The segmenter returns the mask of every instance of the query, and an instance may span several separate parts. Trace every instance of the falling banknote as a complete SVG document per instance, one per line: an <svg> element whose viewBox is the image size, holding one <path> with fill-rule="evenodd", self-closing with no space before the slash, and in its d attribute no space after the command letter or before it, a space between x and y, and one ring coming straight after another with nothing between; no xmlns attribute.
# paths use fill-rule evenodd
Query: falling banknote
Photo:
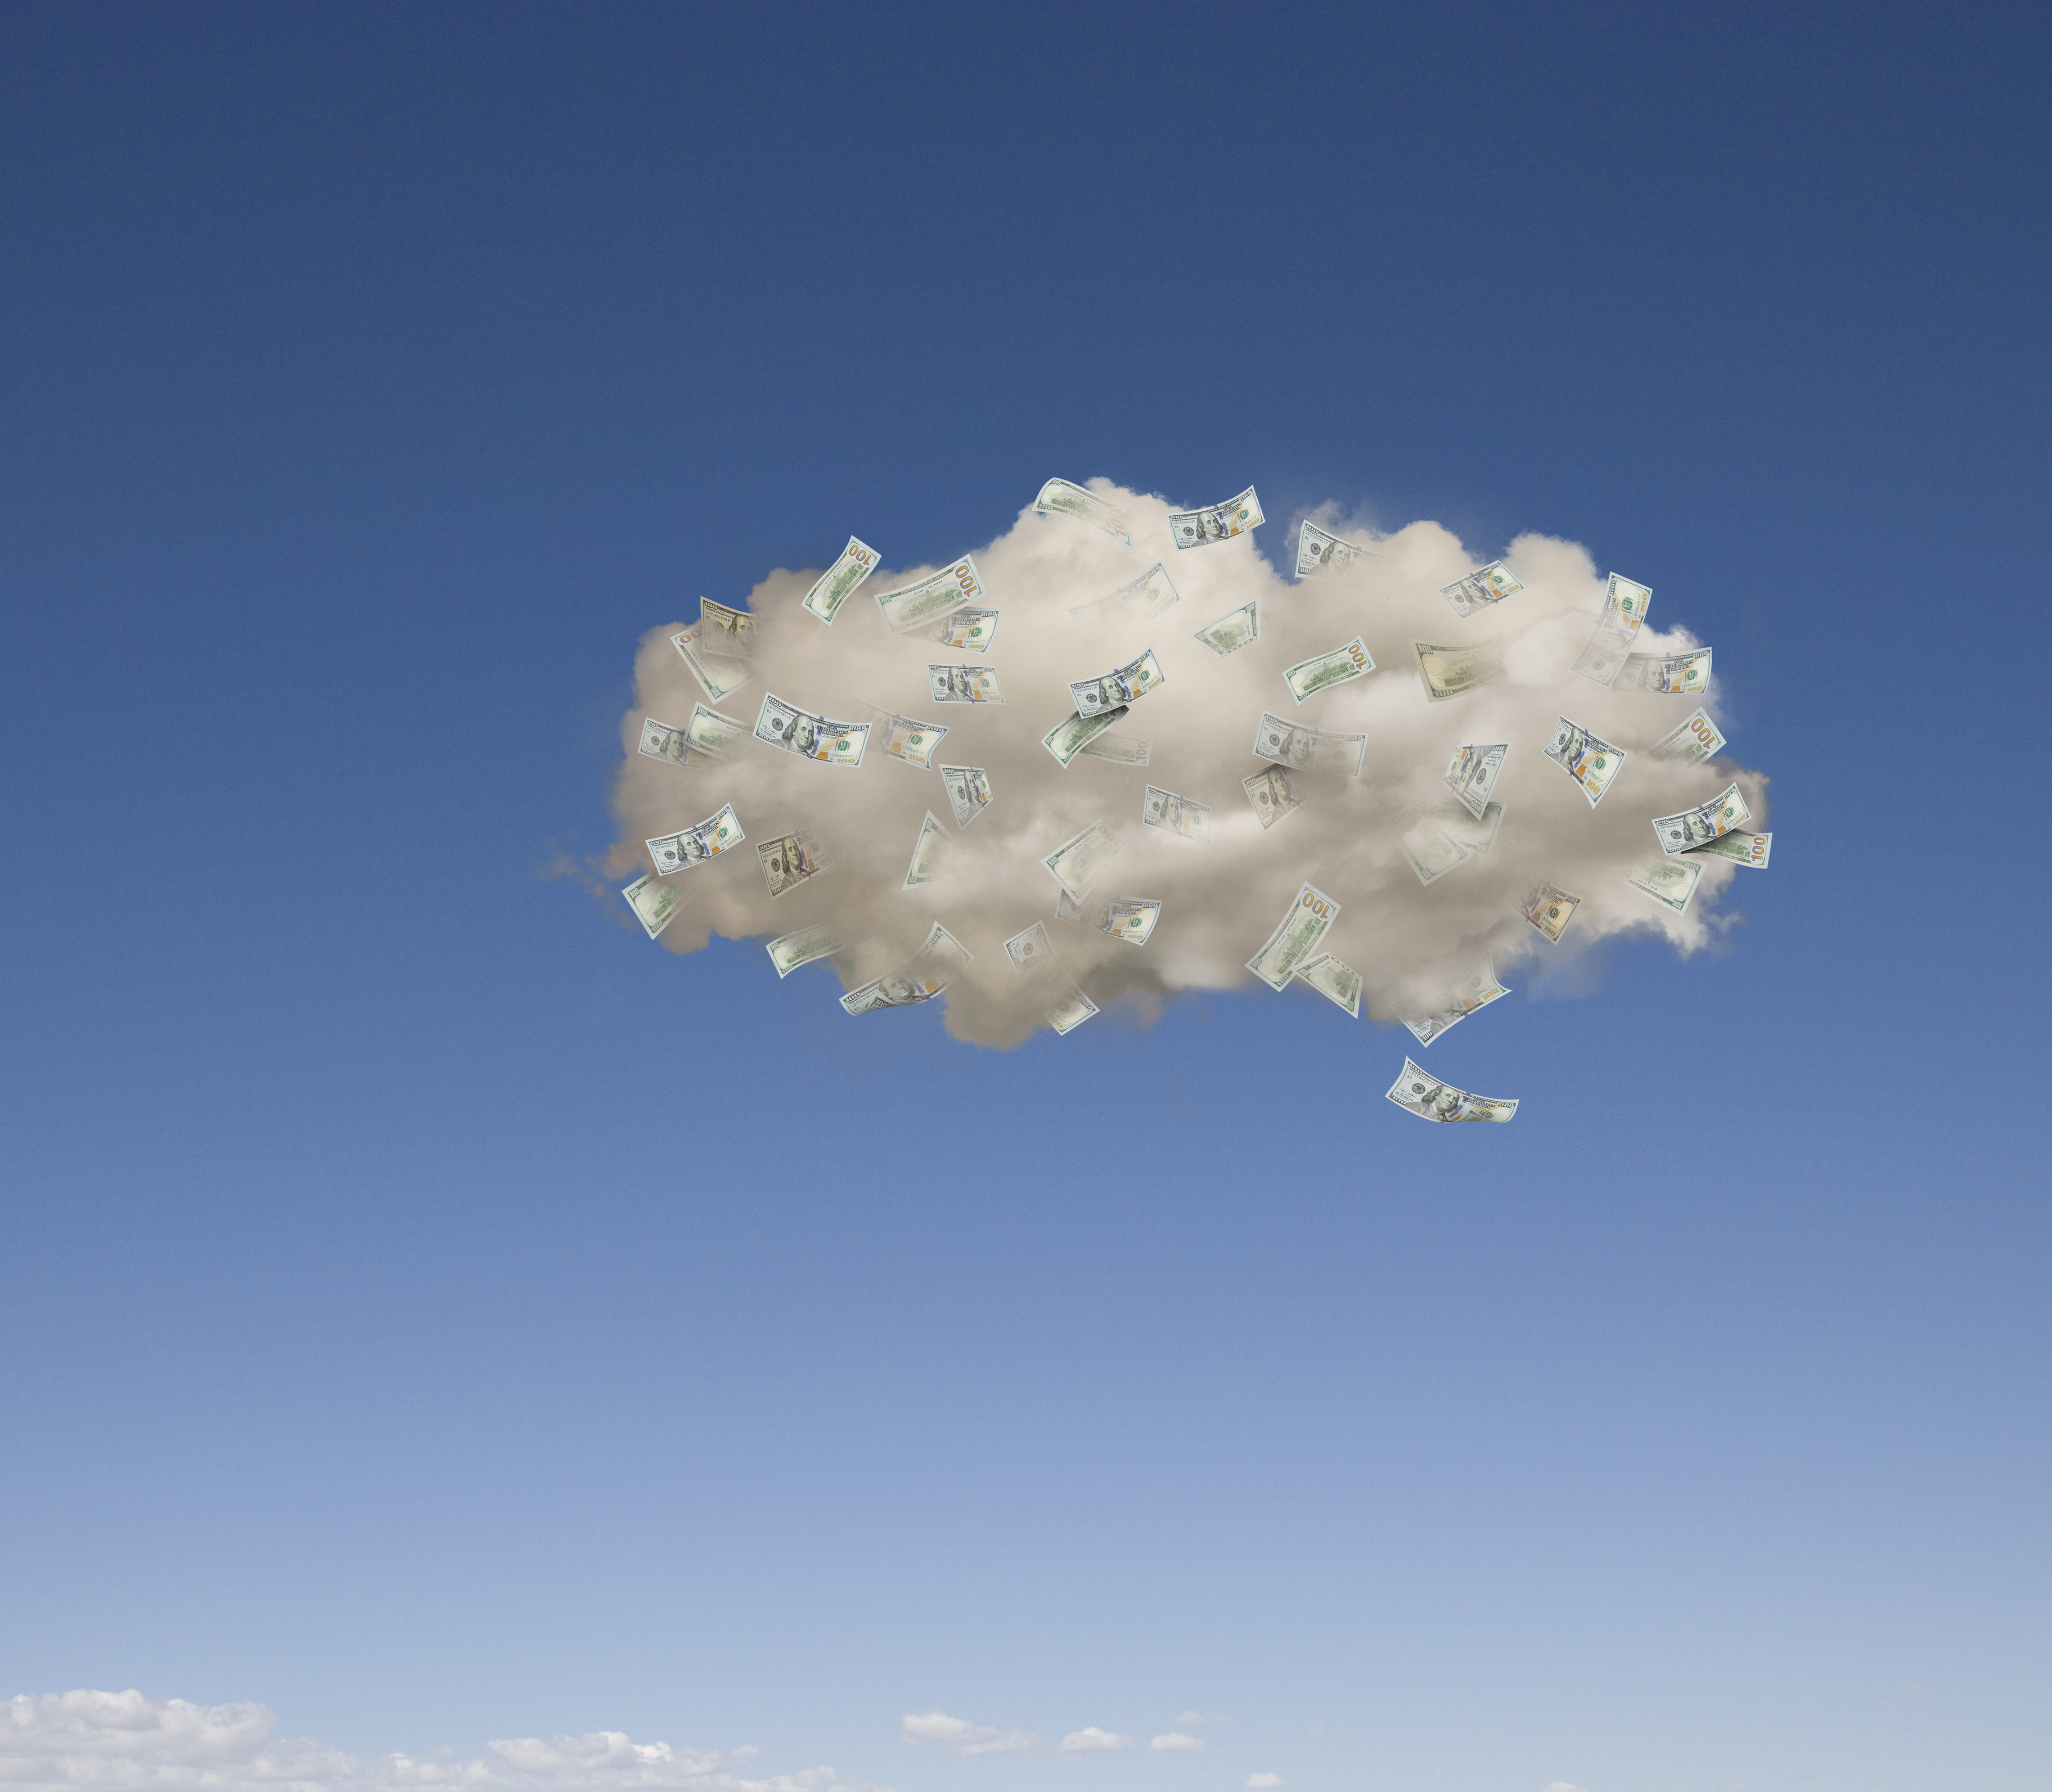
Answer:
<svg viewBox="0 0 2052 1792"><path fill-rule="evenodd" d="M1294 975L1357 1019L1363 981L1360 974L1328 952L1298 967Z"/></svg>
<svg viewBox="0 0 2052 1792"><path fill-rule="evenodd" d="M887 626L900 634L973 605L986 596L972 555L967 555L910 585L877 595L876 601Z"/></svg>
<svg viewBox="0 0 2052 1792"><path fill-rule="evenodd" d="M1176 546L1181 550L1220 542L1259 526L1265 520L1254 488L1251 486L1237 497L1224 503L1186 512L1170 512L1168 520Z"/></svg>
<svg viewBox="0 0 2052 1792"><path fill-rule="evenodd" d="M1652 823L1664 853L1670 855L1706 846L1751 819L1749 808L1735 783L1719 796L1687 810L1655 819Z"/></svg>
<svg viewBox="0 0 2052 1792"><path fill-rule="evenodd" d="M1521 904L1521 911L1529 923L1552 943L1558 943L1580 903L1581 898L1567 893L1542 880L1527 888Z"/></svg>
<svg viewBox="0 0 2052 1792"><path fill-rule="evenodd" d="M644 873L620 892L650 939L658 938L686 901L684 887L660 882L657 873Z"/></svg>
<svg viewBox="0 0 2052 1792"><path fill-rule="evenodd" d="M769 941L766 948L781 980L804 965L845 950L846 941L828 924L817 924Z"/></svg>
<svg viewBox="0 0 2052 1792"><path fill-rule="evenodd" d="M772 900L829 869L825 838L818 830L805 829L758 845L758 858Z"/></svg>
<svg viewBox="0 0 2052 1792"><path fill-rule="evenodd" d="M1259 600L1255 598L1196 632L1192 637L1223 658L1259 638Z"/></svg>
<svg viewBox="0 0 2052 1792"><path fill-rule="evenodd" d="M1483 815L1510 747L1507 743L1482 744L1465 744L1457 748L1442 780L1472 816L1479 820Z"/></svg>
<svg viewBox="0 0 2052 1792"><path fill-rule="evenodd" d="M870 724L832 721L799 709L771 694L766 695L754 730L754 738L794 755L820 763L853 767L860 764L869 737Z"/></svg>
<svg viewBox="0 0 2052 1792"><path fill-rule="evenodd" d="M897 970L846 994L840 999L845 1013L857 1016L883 1008L921 1004L944 991L954 976L973 961L973 955L942 925L935 922L919 951Z"/></svg>
<svg viewBox="0 0 2052 1792"><path fill-rule="evenodd" d="M1651 757L1658 760L1688 763L1699 763L1714 755L1727 744L1727 739L1700 705L1687 719L1648 751Z"/></svg>
<svg viewBox="0 0 2052 1792"><path fill-rule="evenodd" d="M698 763L698 755L693 752L687 729L676 727L651 718L644 718L637 750L640 755L680 766L689 766Z"/></svg>
<svg viewBox="0 0 2052 1792"><path fill-rule="evenodd" d="M1376 551L1341 539L1306 520L1301 525L1295 575L1299 579L1314 576L1332 578L1355 586L1363 583L1368 568L1364 563L1387 558Z"/></svg>
<svg viewBox="0 0 2052 1792"><path fill-rule="evenodd" d="M1100 676L1071 682L1069 687L1077 715L1087 718L1099 716L1114 708L1127 706L1142 696L1160 687L1166 680L1153 650L1149 648L1134 660Z"/></svg>
<svg viewBox="0 0 2052 1792"><path fill-rule="evenodd" d="M930 769L942 740L950 731L945 726L923 722L864 704L871 717L871 725L880 731L883 750L887 755L919 769Z"/></svg>
<svg viewBox="0 0 2052 1792"><path fill-rule="evenodd" d="M939 767L958 829L965 828L993 801L988 772L983 768L943 765Z"/></svg>
<svg viewBox="0 0 2052 1792"><path fill-rule="evenodd" d="M1471 645L1451 645L1412 641L1427 700L1436 702L1449 700L1498 677L1502 668L1502 644L1494 639Z"/></svg>
<svg viewBox="0 0 2052 1792"><path fill-rule="evenodd" d="M1639 865L1625 876L1623 881L1677 913L1685 913L1703 869L1702 864L1685 857Z"/></svg>
<svg viewBox="0 0 2052 1792"><path fill-rule="evenodd" d="M705 821L672 835L648 838L644 842L660 876L665 876L703 864L746 838L730 803Z"/></svg>
<svg viewBox="0 0 2052 1792"><path fill-rule="evenodd" d="M1116 834L1101 823L1094 823L1056 849L1040 861L1064 891L1078 899L1086 894L1101 868L1122 849L1122 843Z"/></svg>
<svg viewBox="0 0 2052 1792"><path fill-rule="evenodd" d="M1044 1019L1058 1035L1064 1034L1099 1011L1063 970L1043 923L1038 922L1005 943L1005 951L1015 971L1027 980Z"/></svg>
<svg viewBox="0 0 2052 1792"><path fill-rule="evenodd" d="M1497 978L1492 963L1485 958L1451 985L1429 993L1421 999L1407 998L1396 1010L1398 1018L1424 1047L1471 1014L1510 993Z"/></svg>
<svg viewBox="0 0 2052 1792"><path fill-rule="evenodd" d="M1702 695L1708 688L1712 670L1712 650L1708 647L1670 654L1628 654L1611 685L1615 690L1647 690L1664 694Z"/></svg>
<svg viewBox="0 0 2052 1792"><path fill-rule="evenodd" d="M1771 853L1772 833L1758 833L1735 829L1704 846L1692 850L1704 856L1725 857L1741 865L1753 869L1767 869Z"/></svg>
<svg viewBox="0 0 2052 1792"><path fill-rule="evenodd" d="M1618 774L1627 756L1625 751L1596 736L1564 716L1557 716L1556 732L1544 754L1572 775L1583 790L1591 808L1595 808Z"/></svg>
<svg viewBox="0 0 2052 1792"><path fill-rule="evenodd" d="M1651 589L1612 572L1596 629L1572 669L1576 673L1607 687L1615 680L1650 606Z"/></svg>
<svg viewBox="0 0 2052 1792"><path fill-rule="evenodd" d="M1204 844L1209 844L1211 806L1149 785L1145 789L1142 819L1143 825Z"/></svg>
<svg viewBox="0 0 2052 1792"><path fill-rule="evenodd" d="M1507 570L1500 559L1475 570L1439 590L1459 617L1466 618L1525 588Z"/></svg>
<svg viewBox="0 0 2052 1792"><path fill-rule="evenodd" d="M1281 767L1272 765L1243 781L1243 788L1264 831L1302 805L1303 801L1288 772Z"/></svg>
<svg viewBox="0 0 2052 1792"><path fill-rule="evenodd" d="M1247 963L1247 967L1279 993L1286 987L1298 966L1314 957L1323 939L1340 912L1341 905L1306 881L1263 947Z"/></svg>
<svg viewBox="0 0 2052 1792"><path fill-rule="evenodd" d="M1040 513L1071 516L1081 519L1130 546L1132 543L1125 508L1112 505L1080 486L1062 478L1050 478L1044 485L1036 500L1035 510Z"/></svg>
<svg viewBox="0 0 2052 1792"><path fill-rule="evenodd" d="M840 556L808 592L801 604L804 609L829 625L848 596L875 570L879 560L877 552L852 535Z"/></svg>
<svg viewBox="0 0 2052 1792"><path fill-rule="evenodd" d="M957 611L934 622L907 631L908 634L938 641L959 649L985 652L991 645L1001 614L996 609L967 609Z"/></svg>
<svg viewBox="0 0 2052 1792"><path fill-rule="evenodd" d="M1405 807L1388 818L1385 824L1421 884L1427 886L1470 857L1469 849L1449 835L1438 820L1430 813L1415 807Z"/></svg>
<svg viewBox="0 0 2052 1792"><path fill-rule="evenodd" d="M695 704L684 731L688 743L696 751L714 758L724 757L751 735L747 722L725 715L702 704Z"/></svg>
<svg viewBox="0 0 2052 1792"><path fill-rule="evenodd" d="M925 813L902 888L908 890L931 880L937 872L938 864L948 840L941 823L929 810Z"/></svg>
<svg viewBox="0 0 2052 1792"><path fill-rule="evenodd" d="M1043 737L1043 745L1065 769L1072 760L1129 713L1128 707L1121 707L1088 718L1074 712Z"/></svg>
<svg viewBox="0 0 2052 1792"><path fill-rule="evenodd" d="M1486 855L1493 845L1506 810L1502 802L1488 802L1480 817L1471 815L1463 806L1454 801L1435 805L1428 813L1443 833L1473 856Z"/></svg>
<svg viewBox="0 0 2052 1792"><path fill-rule="evenodd" d="M1098 600L1071 608L1068 614L1079 628L1090 638L1099 638L1126 625L1143 622L1160 614L1179 600L1179 595L1162 563L1157 562L1141 575Z"/></svg>
<svg viewBox="0 0 2052 1792"><path fill-rule="evenodd" d="M1482 1096L1458 1089L1435 1078L1407 1057L1398 1079L1386 1092L1386 1099L1421 1118L1436 1122L1478 1121L1507 1122L1516 1114L1517 1100Z"/></svg>
<svg viewBox="0 0 2052 1792"><path fill-rule="evenodd" d="M703 624L695 624L669 637L711 702L716 704L754 676L753 667L743 660L703 650L699 641Z"/></svg>
<svg viewBox="0 0 2052 1792"><path fill-rule="evenodd" d="M1163 904L1159 900L1119 897L1095 898L1080 903L1063 891L1058 896L1056 919L1092 929L1135 945L1145 945L1159 919Z"/></svg>
<svg viewBox="0 0 2052 1792"><path fill-rule="evenodd" d="M1326 731L1286 720L1264 712L1260 719L1252 751L1253 755L1297 771L1333 773L1356 778L1361 774L1365 755L1366 735Z"/></svg>
<svg viewBox="0 0 2052 1792"><path fill-rule="evenodd" d="M1083 755L1103 759L1115 763L1144 767L1150 764L1152 738L1105 735L1087 742L1080 750Z"/></svg>
<svg viewBox="0 0 2052 1792"><path fill-rule="evenodd" d="M756 651L759 619L753 613L727 606L702 596L700 599L701 616L699 640L708 651L733 658L746 659Z"/></svg>
<svg viewBox="0 0 2052 1792"><path fill-rule="evenodd" d="M1365 675L1375 670L1375 665L1361 637L1357 636L1351 641L1286 669L1282 675L1296 702L1300 704L1318 691Z"/></svg>
<svg viewBox="0 0 2052 1792"><path fill-rule="evenodd" d="M1004 700L1001 685L996 669L966 664L927 664L930 696L934 702L1003 704Z"/></svg>

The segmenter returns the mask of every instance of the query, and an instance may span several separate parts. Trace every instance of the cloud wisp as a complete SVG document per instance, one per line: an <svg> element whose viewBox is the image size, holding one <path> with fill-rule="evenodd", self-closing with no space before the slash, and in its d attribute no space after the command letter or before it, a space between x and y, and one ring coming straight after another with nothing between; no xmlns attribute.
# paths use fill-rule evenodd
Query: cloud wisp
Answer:
<svg viewBox="0 0 2052 1792"><path fill-rule="evenodd" d="M1038 1739L1024 1731L978 1724L935 1710L906 1716L902 1719L901 1735L906 1742L940 1746L962 1756L1018 1754L1033 1748Z"/></svg>

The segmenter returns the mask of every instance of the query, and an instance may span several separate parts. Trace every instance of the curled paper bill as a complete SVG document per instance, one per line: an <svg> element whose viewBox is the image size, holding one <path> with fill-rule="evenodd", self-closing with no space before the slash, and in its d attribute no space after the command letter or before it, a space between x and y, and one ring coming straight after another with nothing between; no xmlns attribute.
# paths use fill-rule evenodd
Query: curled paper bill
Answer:
<svg viewBox="0 0 2052 1792"><path fill-rule="evenodd" d="M769 941L766 948L781 980L801 966L844 951L846 943L831 925L824 923L809 927Z"/></svg>
<svg viewBox="0 0 2052 1792"><path fill-rule="evenodd" d="M1254 488L1251 486L1233 500L1186 512L1170 512L1168 520L1175 545L1181 550L1223 541L1259 526L1265 520Z"/></svg>
<svg viewBox="0 0 2052 1792"><path fill-rule="evenodd" d="M1768 868L1771 851L1772 833L1751 833L1734 829L1704 846L1692 850L1704 856L1725 857L1741 865L1764 870Z"/></svg>
<svg viewBox="0 0 2052 1792"><path fill-rule="evenodd" d="M1564 716L1557 716L1555 734L1544 751L1545 755L1562 767L1580 785L1592 809L1596 807L1620 771L1628 755L1623 751Z"/></svg>
<svg viewBox="0 0 2052 1792"><path fill-rule="evenodd" d="M1102 598L1069 609L1071 618L1087 637L1101 638L1127 625L1150 619L1179 601L1179 594L1164 565L1158 561L1140 575Z"/></svg>
<svg viewBox="0 0 2052 1792"><path fill-rule="evenodd" d="M1329 953L1325 953L1298 967L1294 974L1354 1018L1358 1018L1362 979L1360 974Z"/></svg>
<svg viewBox="0 0 2052 1792"><path fill-rule="evenodd" d="M1700 763L1717 754L1727 743L1727 739L1701 706L1668 735L1649 750L1649 756L1658 760L1689 763Z"/></svg>
<svg viewBox="0 0 2052 1792"><path fill-rule="evenodd" d="M1431 1076L1407 1057L1401 1073L1386 1094L1387 1099L1421 1118L1436 1122L1481 1121L1507 1123L1514 1115L1519 1103L1516 1100L1481 1096L1462 1091Z"/></svg>
<svg viewBox="0 0 2052 1792"><path fill-rule="evenodd" d="M1341 911L1341 904L1306 881L1266 943L1247 963L1246 967L1279 993L1286 987L1298 966L1316 956L1318 947Z"/></svg>
<svg viewBox="0 0 2052 1792"><path fill-rule="evenodd" d="M1671 855L1706 846L1750 819L1750 810L1734 782L1717 798L1675 814L1655 818L1652 824L1664 854Z"/></svg>
<svg viewBox="0 0 2052 1792"><path fill-rule="evenodd" d="M705 821L672 834L648 838L644 842L660 876L667 876L680 870L694 869L746 838L730 803Z"/></svg>
<svg viewBox="0 0 2052 1792"><path fill-rule="evenodd" d="M651 939L657 939L684 904L686 887L660 882L656 873L645 872L620 892Z"/></svg>
<svg viewBox="0 0 2052 1792"><path fill-rule="evenodd" d="M1299 580L1313 576L1332 578L1349 584L1361 584L1366 570L1365 562L1386 559L1387 555L1339 538L1306 520L1300 527L1295 574Z"/></svg>
<svg viewBox="0 0 2052 1792"><path fill-rule="evenodd" d="M1036 498L1034 508L1040 513L1075 516L1130 546L1132 542L1125 508L1111 504L1075 483L1059 478L1051 478L1045 482Z"/></svg>
<svg viewBox="0 0 2052 1792"><path fill-rule="evenodd" d="M971 554L967 555L910 585L878 594L875 600L887 625L895 633L903 633L980 602L986 595Z"/></svg>
<svg viewBox="0 0 2052 1792"><path fill-rule="evenodd" d="M1158 900L1125 897L1094 898L1080 903L1063 890L1057 897L1056 919L1093 929L1130 943L1145 945L1160 918L1163 904Z"/></svg>
<svg viewBox="0 0 2052 1792"><path fill-rule="evenodd" d="M1501 559L1478 568L1439 590L1457 615L1464 619L1524 589L1523 585L1509 573Z"/></svg>
<svg viewBox="0 0 2052 1792"><path fill-rule="evenodd" d="M1527 921L1548 940L1557 944L1582 900L1541 880L1528 888L1519 907Z"/></svg>
<svg viewBox="0 0 2052 1792"><path fill-rule="evenodd" d="M879 560L876 551L852 535L845 548L834 563L811 587L802 601L802 609L831 626L841 605L852 591L875 570Z"/></svg>
<svg viewBox="0 0 2052 1792"><path fill-rule="evenodd" d="M1195 633L1193 637L1223 658L1259 638L1259 601L1258 598L1236 609Z"/></svg>
<svg viewBox="0 0 2052 1792"><path fill-rule="evenodd" d="M1142 819L1143 825L1204 844L1209 844L1211 806L1149 785L1144 790Z"/></svg>
<svg viewBox="0 0 2052 1792"><path fill-rule="evenodd" d="M934 923L918 952L897 970L844 994L840 1000L845 1013L855 1017L883 1008L922 1004L942 993L958 973L973 962L973 955L941 923Z"/></svg>

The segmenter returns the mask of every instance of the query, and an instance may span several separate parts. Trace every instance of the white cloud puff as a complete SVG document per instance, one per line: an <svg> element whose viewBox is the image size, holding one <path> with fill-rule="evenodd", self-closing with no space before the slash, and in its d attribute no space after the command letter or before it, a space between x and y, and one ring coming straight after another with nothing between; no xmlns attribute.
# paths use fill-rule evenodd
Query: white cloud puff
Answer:
<svg viewBox="0 0 2052 1792"><path fill-rule="evenodd" d="M272 1712L258 1703L205 1705L130 1692L77 1691L14 1698L0 1712L0 1786L28 1792L404 1792L404 1789L510 1788L554 1792L849 1792L854 1786L825 1767L762 1779L741 1778L727 1770L758 1752L676 1750L665 1743L638 1743L618 1731L491 1741L476 1758L444 1751L421 1758L394 1753L366 1760L315 1739L279 1736Z"/></svg>
<svg viewBox="0 0 2052 1792"><path fill-rule="evenodd" d="M1283 1782L1279 1775L1271 1772L1258 1772L1250 1775L1243 1783L1247 1792L1270 1792L1270 1789L1282 1787Z"/></svg>
<svg viewBox="0 0 2052 1792"><path fill-rule="evenodd" d="M1024 1731L980 1725L935 1711L907 1715L902 1719L901 1736L906 1742L940 1745L965 1756L1021 1752L1031 1747L1036 1739Z"/></svg>
<svg viewBox="0 0 2052 1792"><path fill-rule="evenodd" d="M1208 1746L1204 1741L1178 1731L1173 1731L1153 1737L1148 1745L1149 1751L1176 1751L1202 1750Z"/></svg>
<svg viewBox="0 0 2052 1792"><path fill-rule="evenodd" d="M1091 1726L1063 1735L1059 1746L1063 1753L1075 1754L1122 1750L1133 1746L1134 1738L1105 1731L1097 1726Z"/></svg>
<svg viewBox="0 0 2052 1792"><path fill-rule="evenodd" d="M1542 1792L1585 1792L1585 1790L1565 1781L1549 1782Z"/></svg>

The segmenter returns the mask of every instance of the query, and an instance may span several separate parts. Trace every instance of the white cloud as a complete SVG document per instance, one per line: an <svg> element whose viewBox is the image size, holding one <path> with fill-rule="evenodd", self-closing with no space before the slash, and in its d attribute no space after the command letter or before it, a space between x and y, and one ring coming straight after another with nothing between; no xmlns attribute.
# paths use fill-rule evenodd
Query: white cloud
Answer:
<svg viewBox="0 0 2052 1792"><path fill-rule="evenodd" d="M1548 1783L1542 1792L1585 1792L1585 1790L1565 1781L1554 1781Z"/></svg>
<svg viewBox="0 0 2052 1792"><path fill-rule="evenodd" d="M1059 1746L1063 1752L1074 1754L1125 1749L1133 1745L1134 1738L1107 1731L1096 1726L1091 1726L1064 1735Z"/></svg>
<svg viewBox="0 0 2052 1792"><path fill-rule="evenodd" d="M939 1744L965 1756L1020 1752L1032 1747L1036 1739L1026 1731L976 1724L935 1710L903 1716L900 1735L909 1743Z"/></svg>
<svg viewBox="0 0 2052 1792"><path fill-rule="evenodd" d="M1269 1792L1269 1789L1279 1788L1284 1783L1279 1775L1271 1772L1258 1772L1250 1775L1243 1784L1248 1792Z"/></svg>
<svg viewBox="0 0 2052 1792"><path fill-rule="evenodd" d="M1226 1723L1232 1720L1229 1713L1212 1713L1209 1717L1193 1709L1185 1711L1175 1721L1180 1726L1196 1725L1200 1726L1209 1723Z"/></svg>
<svg viewBox="0 0 2052 1792"><path fill-rule="evenodd" d="M1148 1746L1150 1751L1169 1751L1202 1750L1208 1745L1204 1741L1177 1731L1173 1731L1153 1737Z"/></svg>
<svg viewBox="0 0 2052 1792"><path fill-rule="evenodd" d="M726 1770L754 1757L757 1750L679 1751L664 1743L636 1743L621 1731L494 1740L476 1758L444 1751L420 1758L396 1752L366 1760L312 1739L279 1737L273 1713L258 1703L204 1705L126 1692L82 1691L14 1698L0 1708L0 1785L14 1792L414 1792L414 1789L515 1788L562 1792L847 1792L853 1786L826 1767L761 1779L742 1778Z"/></svg>

